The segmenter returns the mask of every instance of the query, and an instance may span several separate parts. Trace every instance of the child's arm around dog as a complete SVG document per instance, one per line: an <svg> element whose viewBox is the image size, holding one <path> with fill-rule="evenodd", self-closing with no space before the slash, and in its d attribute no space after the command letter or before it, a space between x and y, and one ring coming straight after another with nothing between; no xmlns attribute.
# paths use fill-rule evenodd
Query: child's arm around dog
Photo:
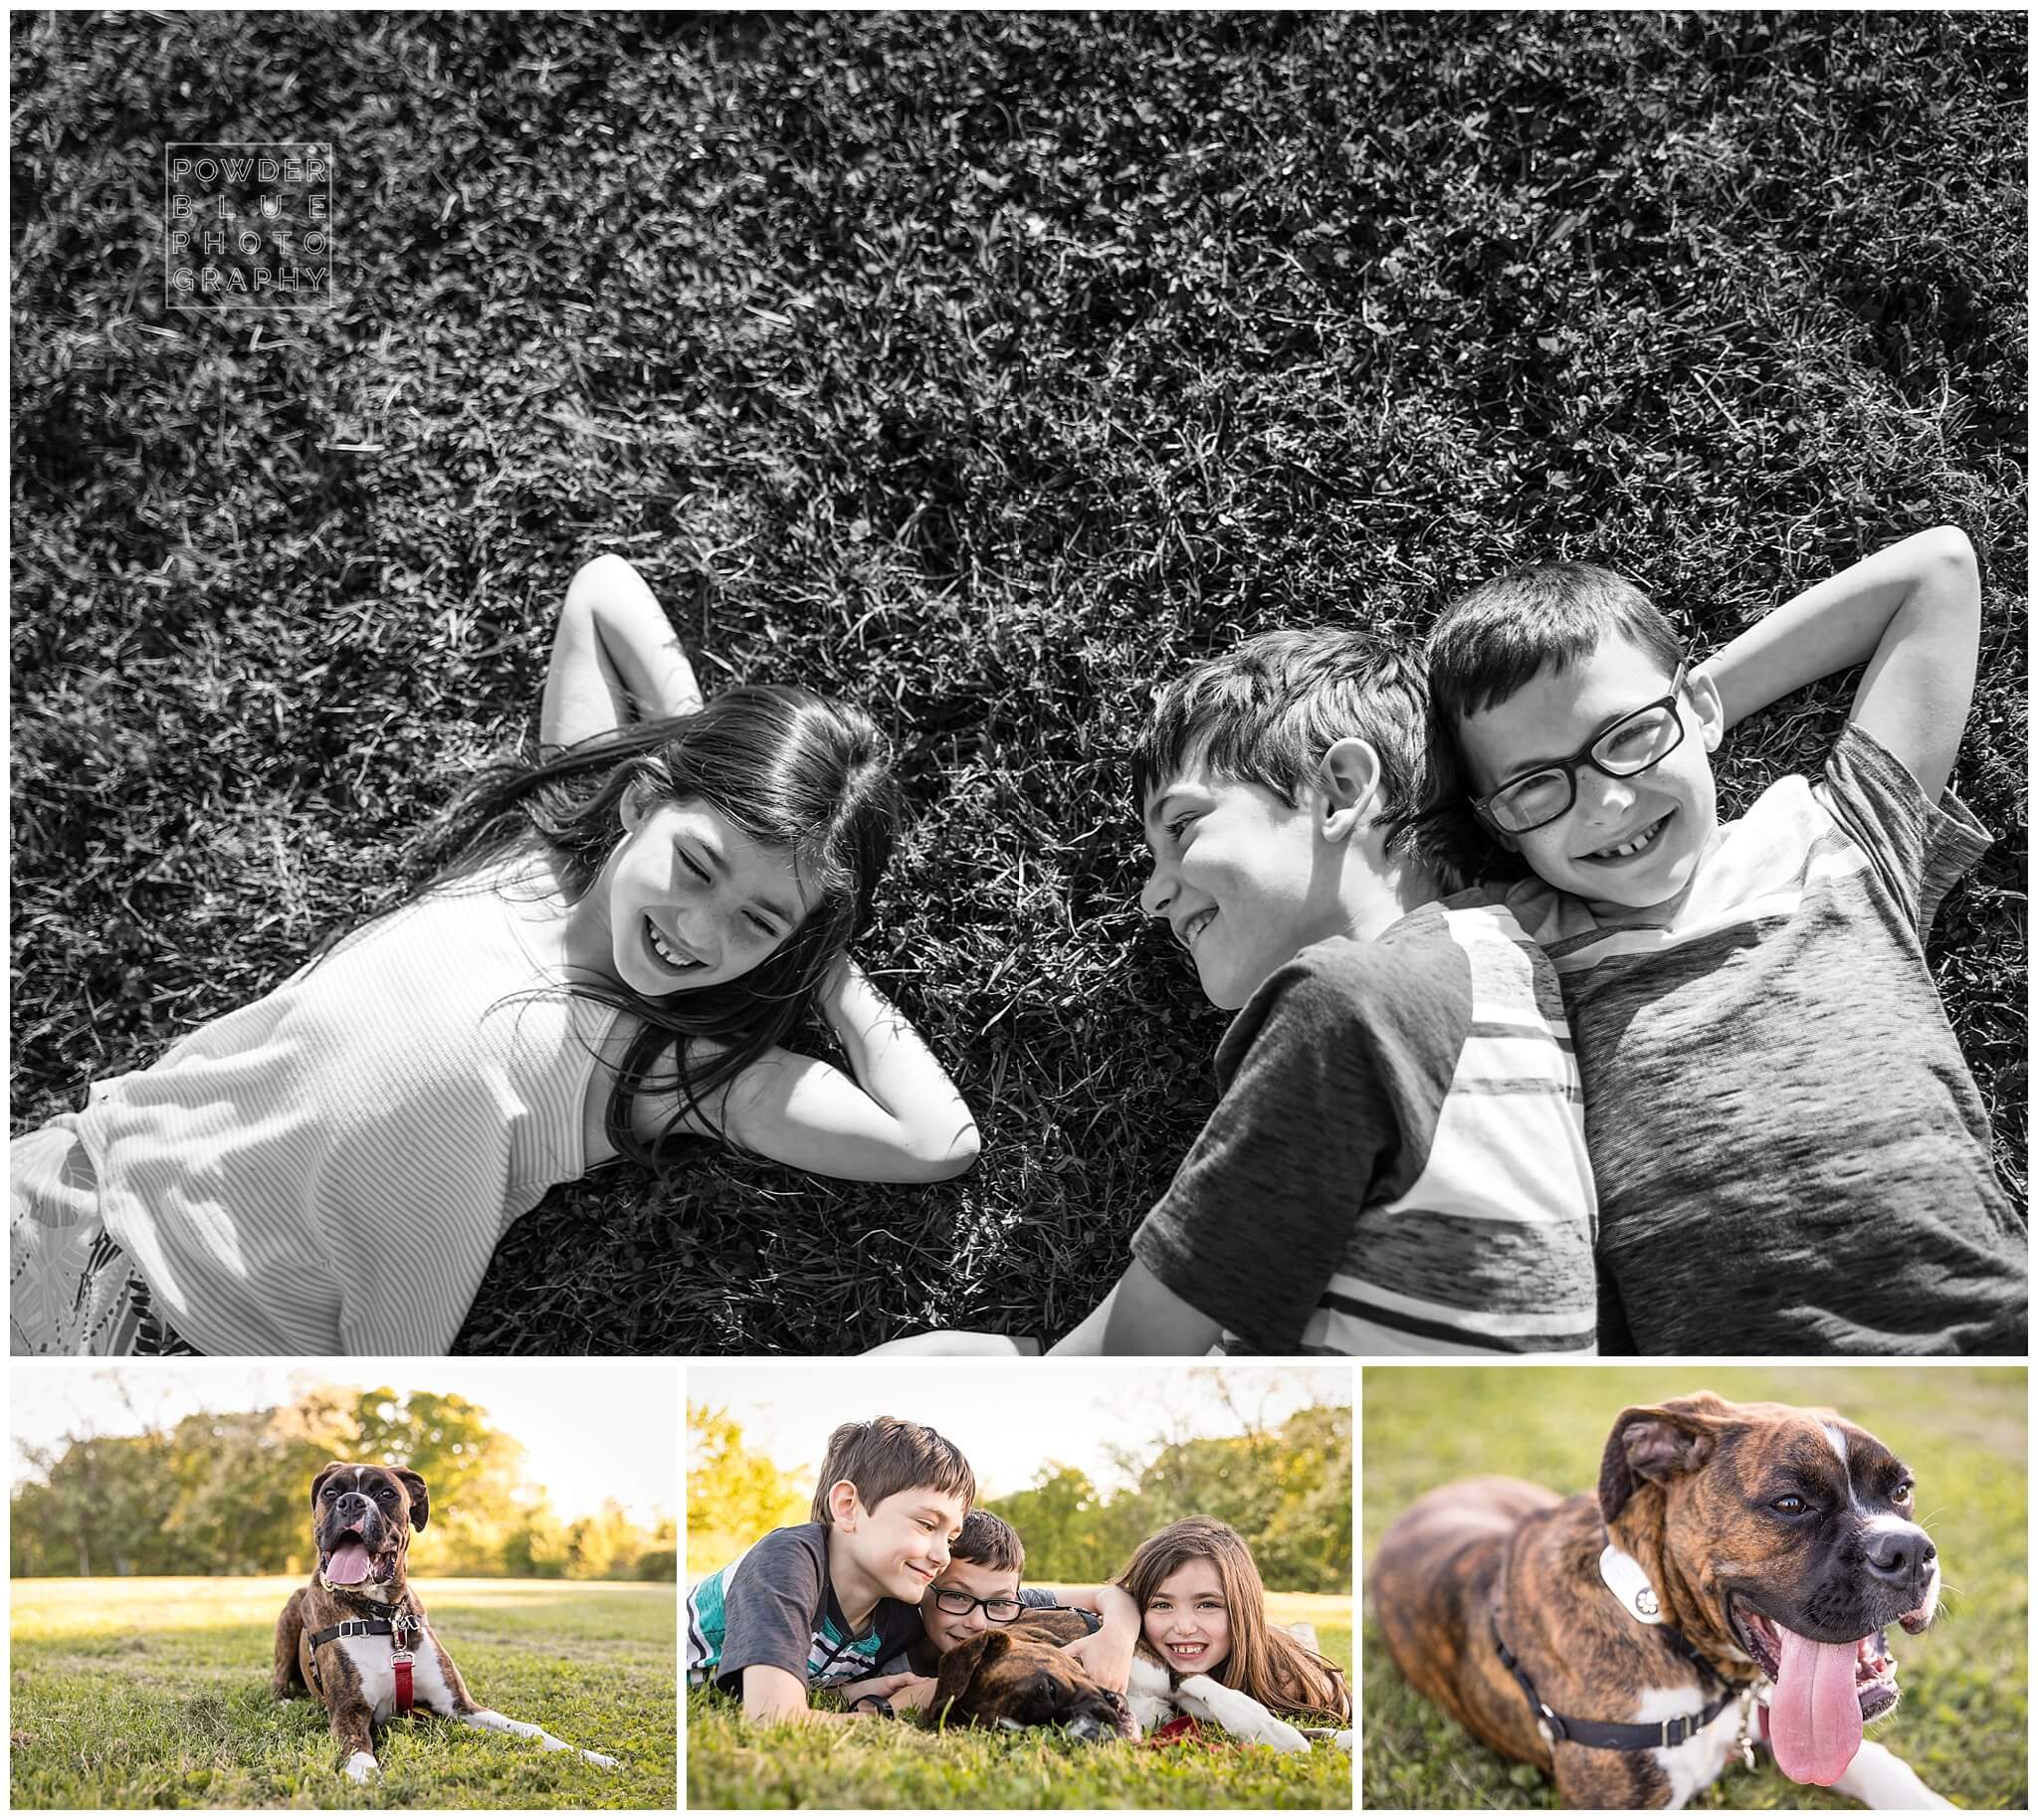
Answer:
<svg viewBox="0 0 2038 1820"><path fill-rule="evenodd" d="M1957 527L1941 526L1905 538L1792 598L1699 667L1719 689L1728 726L1821 677L1867 663L1848 717L1906 765L1931 801L1938 797L1950 777L1971 699L1979 640L1981 599L1977 559L1970 540Z"/></svg>

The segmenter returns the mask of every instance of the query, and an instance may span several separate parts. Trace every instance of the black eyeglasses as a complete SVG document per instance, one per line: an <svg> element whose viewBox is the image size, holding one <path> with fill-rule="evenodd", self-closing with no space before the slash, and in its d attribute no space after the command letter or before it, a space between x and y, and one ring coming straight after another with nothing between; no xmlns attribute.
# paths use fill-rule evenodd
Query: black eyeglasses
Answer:
<svg viewBox="0 0 2038 1820"><path fill-rule="evenodd" d="M1678 666L1668 695L1619 718L1568 759L1537 768L1508 781L1486 796L1471 799L1475 814L1497 831L1515 836L1549 824L1567 812L1576 800L1576 773L1584 764L1615 778L1631 777L1652 768L1681 744L1686 733L1678 702L1690 660Z"/></svg>
<svg viewBox="0 0 2038 1820"><path fill-rule="evenodd" d="M933 1593L934 1603L939 1611L958 1616L965 1615L980 1605L990 1623L1008 1623L1017 1618L1024 1609L1023 1601L1011 1596L988 1599L979 1599L958 1588L936 1588Z"/></svg>

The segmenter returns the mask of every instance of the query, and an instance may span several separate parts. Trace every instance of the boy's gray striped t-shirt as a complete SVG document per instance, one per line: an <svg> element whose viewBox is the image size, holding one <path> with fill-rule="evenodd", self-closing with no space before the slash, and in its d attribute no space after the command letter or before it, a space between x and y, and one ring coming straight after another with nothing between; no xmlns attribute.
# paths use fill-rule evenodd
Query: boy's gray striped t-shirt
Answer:
<svg viewBox="0 0 2038 1820"><path fill-rule="evenodd" d="M1602 1349L1702 1353L2025 1351L2026 1226L1993 1171L1987 1116L1927 967L1922 940L1943 895L1989 844L1987 834L1955 797L1931 805L1904 763L1851 723L1837 742L1822 780L1780 779L1722 838L1669 926L1598 926L1576 902L1532 881L1508 893L1511 907L1553 956L1580 1059L1601 1212Z"/></svg>
<svg viewBox="0 0 2038 1820"><path fill-rule="evenodd" d="M1223 1097L1172 1181L1132 1238L1133 1252L1171 1291L1226 1329L1226 1350L1260 1353L1589 1353L1595 1345L1594 1198L1575 1064L1552 969L1506 909L1472 892L1417 908L1373 940L1329 939L1305 949L1260 987L1227 1030L1217 1057Z"/></svg>
<svg viewBox="0 0 2038 1820"><path fill-rule="evenodd" d="M902 1601L882 1597L861 1629L848 1625L827 1572L828 1525L810 1522L772 1530L724 1567L703 1579L689 1595L687 1614L687 1667L689 1686L713 1686L740 1695L742 1671L753 1666L775 1667L803 1680L811 1688L834 1687L873 1675L885 1659L907 1650L923 1632L917 1609Z"/></svg>

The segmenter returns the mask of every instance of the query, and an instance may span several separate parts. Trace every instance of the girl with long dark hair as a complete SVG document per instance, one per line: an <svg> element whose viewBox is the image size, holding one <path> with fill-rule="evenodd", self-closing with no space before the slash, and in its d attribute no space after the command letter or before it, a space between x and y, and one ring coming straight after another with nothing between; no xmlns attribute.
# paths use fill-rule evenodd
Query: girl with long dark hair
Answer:
<svg viewBox="0 0 2038 1820"><path fill-rule="evenodd" d="M1179 1676L1203 1674L1242 1692L1283 1718L1350 1722L1352 1699L1341 1669L1268 1620L1264 1584L1244 1539L1228 1524L1206 1516L1176 1520L1141 1543L1116 1583L1131 1595L1141 1614L1140 1650Z"/></svg>
<svg viewBox="0 0 2038 1820"><path fill-rule="evenodd" d="M617 1156L662 1164L680 1138L715 1138L797 1168L854 1180L922 1181L960 1173L978 1150L972 1115L941 1066L850 957L902 813L882 734L860 709L785 687L734 687L704 706L692 669L648 587L622 557L598 556L572 578L553 643L536 753L485 769L419 838L415 859L430 882L398 908L355 928L267 997L190 1033L149 1068L95 1083L85 1106L10 1144L12 1350L18 1352L426 1353L450 1346L503 1231L552 1187ZM849 1072L782 1046L809 1008L827 1020Z"/></svg>

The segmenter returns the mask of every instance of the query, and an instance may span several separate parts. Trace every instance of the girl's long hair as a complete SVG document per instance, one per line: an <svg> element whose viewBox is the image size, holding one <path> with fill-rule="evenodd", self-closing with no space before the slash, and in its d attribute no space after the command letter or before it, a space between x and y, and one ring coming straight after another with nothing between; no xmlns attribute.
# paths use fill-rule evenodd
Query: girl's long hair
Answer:
<svg viewBox="0 0 2038 1820"><path fill-rule="evenodd" d="M1271 1710L1300 1715L1328 1714L1348 1723L1351 1716L1351 1697L1342 1670L1267 1620L1263 1581L1241 1535L1228 1524L1200 1515L1177 1520L1141 1543L1117 1582L1133 1598L1142 1616L1159 1585L1187 1561L1206 1558L1214 1563L1226 1605L1230 1642L1227 1657L1210 1673L1223 1685L1240 1690Z"/></svg>
<svg viewBox="0 0 2038 1820"><path fill-rule="evenodd" d="M476 873L507 854L539 846L548 854L570 902L592 888L622 838L625 795L647 812L668 801L700 800L760 844L787 852L814 906L782 946L739 978L651 999L605 979L573 981L568 990L627 1012L637 1021L605 1109L606 1135L621 1154L655 1167L691 1112L719 1127L705 1103L791 1031L832 965L869 921L873 895L897 836L903 809L883 734L862 710L786 686L733 687L687 715L640 722L546 755L533 752L484 767L413 843L408 864L444 883ZM675 1114L653 1144L638 1139L630 1123L633 1102L646 1093L676 1093ZM678 1067L660 1065L670 1048Z"/></svg>

